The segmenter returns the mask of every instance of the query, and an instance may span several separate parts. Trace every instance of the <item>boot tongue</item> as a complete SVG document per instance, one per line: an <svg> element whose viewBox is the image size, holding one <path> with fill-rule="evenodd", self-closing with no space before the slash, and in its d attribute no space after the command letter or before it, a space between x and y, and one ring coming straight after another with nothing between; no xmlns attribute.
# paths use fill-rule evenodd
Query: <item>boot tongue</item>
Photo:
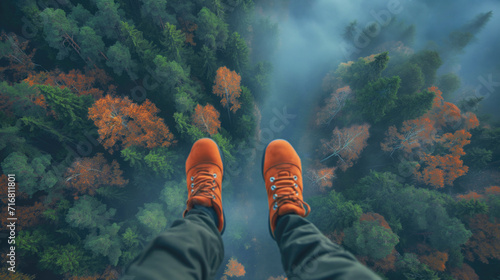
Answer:
<svg viewBox="0 0 500 280"><path fill-rule="evenodd" d="M286 176L290 176L290 172L287 170L282 170L284 171L279 171L278 174L279 177Z"/></svg>

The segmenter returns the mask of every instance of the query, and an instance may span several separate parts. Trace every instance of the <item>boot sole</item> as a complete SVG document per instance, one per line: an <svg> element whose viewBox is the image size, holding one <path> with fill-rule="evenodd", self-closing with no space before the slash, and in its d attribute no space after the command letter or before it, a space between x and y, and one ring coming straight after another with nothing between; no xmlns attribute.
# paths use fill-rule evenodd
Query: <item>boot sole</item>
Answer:
<svg viewBox="0 0 500 280"><path fill-rule="evenodd" d="M223 214L224 223L223 228L220 234L222 235L225 231L226 226L227 222L225 214L224 207L221 205ZM210 138L216 145L218 149L220 157L221 157L222 164L224 167L224 156L220 149L218 145L214 140ZM222 184L221 186L221 195L222 193ZM221 203L222 205L223 204L222 199L221 198Z"/></svg>

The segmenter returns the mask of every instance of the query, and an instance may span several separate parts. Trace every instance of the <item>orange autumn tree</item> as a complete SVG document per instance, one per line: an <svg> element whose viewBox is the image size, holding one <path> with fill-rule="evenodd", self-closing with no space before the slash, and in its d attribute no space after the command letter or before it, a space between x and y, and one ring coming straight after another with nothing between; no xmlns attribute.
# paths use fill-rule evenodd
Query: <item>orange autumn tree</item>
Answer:
<svg viewBox="0 0 500 280"><path fill-rule="evenodd" d="M380 224L379 225L385 228L390 229L392 230L387 222L383 216L377 213L369 212L365 213L363 213L360 218L359 221L376 221Z"/></svg>
<svg viewBox="0 0 500 280"><path fill-rule="evenodd" d="M464 195L460 195L456 196L460 199L471 200L477 200L483 198L483 195L479 194L475 192L470 192Z"/></svg>
<svg viewBox="0 0 500 280"><path fill-rule="evenodd" d="M465 258L470 261L478 260L488 265L490 259L500 260L500 223L495 217L491 221L487 214L477 214L476 216L469 219L469 227L473 234L464 246Z"/></svg>
<svg viewBox="0 0 500 280"><path fill-rule="evenodd" d="M0 78L4 79L3 74L7 72L12 75L13 81L18 81L24 78L34 70L35 64L33 61L34 54L35 56L36 49L28 50L28 46L29 42L28 40L21 42L15 34L6 34L3 30L0 36L0 42L6 42L6 48L1 52L3 53L1 58L6 58L8 62L8 66L0 66Z"/></svg>
<svg viewBox="0 0 500 280"><path fill-rule="evenodd" d="M219 113L210 103L202 107L199 103L195 109L193 116L193 124L201 130L208 133L209 135L213 135L217 133L221 126L221 122L219 120Z"/></svg>
<svg viewBox="0 0 500 280"><path fill-rule="evenodd" d="M98 128L99 138L104 147L112 153L119 145L123 149L132 146L154 148L159 146L166 147L172 145L173 135L160 117L156 116L159 110L153 103L146 99L141 105L134 103L127 97L114 97L108 95L96 101L93 106L89 108L89 119L92 119Z"/></svg>
<svg viewBox="0 0 500 280"><path fill-rule="evenodd" d="M327 188L331 188L333 185L333 179L335 176L335 172L336 168L334 167L329 168L327 167L321 167L314 169L310 169L307 173L307 177L312 185L317 188L318 188L320 192L324 192Z"/></svg>
<svg viewBox="0 0 500 280"><path fill-rule="evenodd" d="M389 127L384 140L381 144L382 150L390 153L391 157L398 150L404 151L406 154L410 154L415 149L421 147L422 144L427 143L432 143L434 139L433 134L432 136L434 122L428 118L421 118L417 119L404 121L400 131L394 126Z"/></svg>
<svg viewBox="0 0 500 280"><path fill-rule="evenodd" d="M361 152L367 145L367 139L369 138L369 134L368 130L370 126L369 124L365 124L361 125L355 125L348 128L339 129L335 128L332 133L332 138L328 140L321 139L323 153L326 157L321 160L321 162L325 161L333 157L337 157L338 159L337 163L340 167L342 171L345 171L354 164L354 163L359 157Z"/></svg>
<svg viewBox="0 0 500 280"><path fill-rule="evenodd" d="M118 162L114 159L110 166L102 153L98 153L97 155L91 158L78 158L67 171L65 175L65 182L67 186L75 190L74 195L84 194L95 195L95 190L102 186L113 186L122 187L129 182L122 177L122 171L120 170Z"/></svg>
<svg viewBox="0 0 500 280"><path fill-rule="evenodd" d="M422 244L418 244L417 249L417 250L419 254L419 259L422 263L426 264L432 269L438 271L443 271L447 268L446 267L445 265L448 259L448 254L445 252L441 252L426 245Z"/></svg>
<svg viewBox="0 0 500 280"><path fill-rule="evenodd" d="M229 70L228 68L224 66L217 69L216 75L213 87L213 93L222 98L221 103L223 106L228 108L228 114L229 110L234 113L239 109L241 105L238 100L241 94L241 89L240 85L241 81L241 77L234 71Z"/></svg>
<svg viewBox="0 0 500 280"><path fill-rule="evenodd" d="M96 68L95 69L86 71L84 75L80 70L75 69L71 70L67 73L62 72L58 69L48 72L31 73L24 81L28 83L31 86L38 84L55 86L59 86L61 88L67 88L78 95L92 95L96 100L101 98L104 92L100 89L98 85L107 90L107 93L112 94L115 92L115 85L109 85L111 79L102 69Z"/></svg>
<svg viewBox="0 0 500 280"><path fill-rule="evenodd" d="M244 266L240 263L233 257L231 257L228 262L225 270L224 275L226 275L230 277L239 277L244 276L246 272L245 271Z"/></svg>
<svg viewBox="0 0 500 280"><path fill-rule="evenodd" d="M464 262L461 267L454 267L450 269L450 271L455 280L479 280L479 276L475 273L474 269Z"/></svg>
<svg viewBox="0 0 500 280"><path fill-rule="evenodd" d="M281 275L281 276L274 277L270 277L266 280L287 280L287 278L285 276Z"/></svg>
<svg viewBox="0 0 500 280"><path fill-rule="evenodd" d="M317 113L316 124L319 125L329 125L335 117L342 109L345 105L347 101L352 95L352 89L348 86L344 86L346 87L339 88L331 94L329 98L326 101L326 105Z"/></svg>

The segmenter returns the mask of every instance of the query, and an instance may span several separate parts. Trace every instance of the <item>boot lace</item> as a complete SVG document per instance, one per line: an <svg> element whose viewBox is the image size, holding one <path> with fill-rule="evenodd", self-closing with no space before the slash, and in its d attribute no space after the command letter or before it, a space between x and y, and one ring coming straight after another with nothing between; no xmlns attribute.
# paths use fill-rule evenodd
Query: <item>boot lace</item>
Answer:
<svg viewBox="0 0 500 280"><path fill-rule="evenodd" d="M217 180L216 182L217 175L216 173L212 173L207 170L198 170L195 175L190 178L191 183L190 186L189 199L190 199L196 196L200 197L204 197L212 199L220 198L215 190L216 187L218 187Z"/></svg>
<svg viewBox="0 0 500 280"><path fill-rule="evenodd" d="M310 212L310 206L304 201L299 196L299 186L297 182L297 175L283 176L277 176L275 177L270 177L270 181L274 184L270 186L273 194L273 198L275 201L272 208L275 212L274 215L277 215L278 211L277 211L282 205L287 204L292 204L297 206L300 208L304 207L306 210L305 216L308 216Z"/></svg>

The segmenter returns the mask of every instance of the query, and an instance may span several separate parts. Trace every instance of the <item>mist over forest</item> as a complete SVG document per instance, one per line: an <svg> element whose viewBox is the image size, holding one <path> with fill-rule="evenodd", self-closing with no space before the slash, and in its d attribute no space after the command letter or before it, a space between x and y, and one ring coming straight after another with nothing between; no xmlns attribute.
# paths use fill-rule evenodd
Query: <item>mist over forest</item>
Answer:
<svg viewBox="0 0 500 280"><path fill-rule="evenodd" d="M286 279L277 245L269 234L267 198L260 164L265 146L278 137L291 142L302 160L305 199L312 207L309 218L329 239L345 248L384 279L500 279L500 70L499 1L403 0L352 1L178 0L21 0L0 2L0 131L1 255L0 279L118 279L125 267L160 233L182 216L186 200L185 160L195 140L208 136L217 143L224 156L223 202L227 225L223 237L226 256L215 279ZM16 174L16 272L9 271L8 218L8 184L11 174Z"/></svg>

